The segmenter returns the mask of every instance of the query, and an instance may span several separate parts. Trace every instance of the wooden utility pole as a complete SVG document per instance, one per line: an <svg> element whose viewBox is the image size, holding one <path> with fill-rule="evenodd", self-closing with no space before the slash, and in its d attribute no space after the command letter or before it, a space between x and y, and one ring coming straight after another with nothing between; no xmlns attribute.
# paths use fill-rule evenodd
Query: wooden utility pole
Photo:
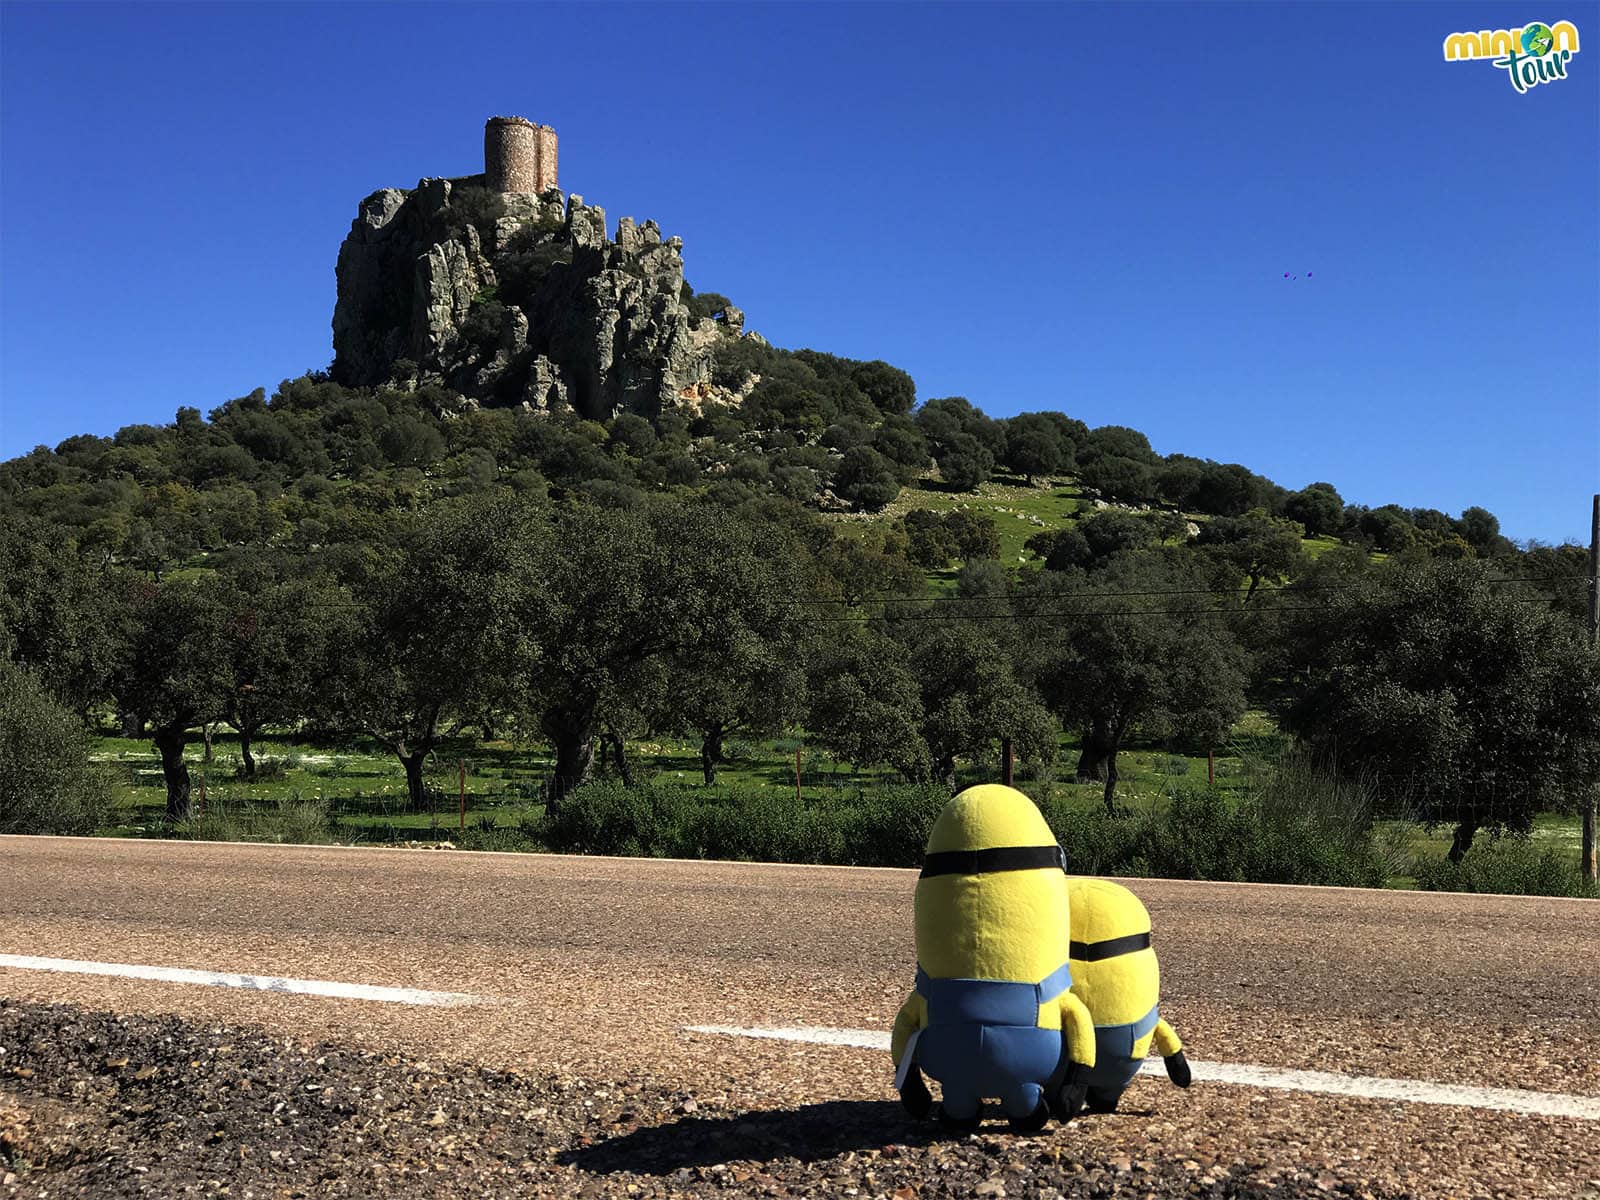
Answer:
<svg viewBox="0 0 1600 1200"><path fill-rule="evenodd" d="M1592 649L1600 653L1600 494L1593 496L1589 569L1589 630ZM1583 810L1581 861L1583 877L1590 883L1595 883L1600 872L1597 862L1596 830L1597 804L1596 789L1592 786L1582 802Z"/></svg>

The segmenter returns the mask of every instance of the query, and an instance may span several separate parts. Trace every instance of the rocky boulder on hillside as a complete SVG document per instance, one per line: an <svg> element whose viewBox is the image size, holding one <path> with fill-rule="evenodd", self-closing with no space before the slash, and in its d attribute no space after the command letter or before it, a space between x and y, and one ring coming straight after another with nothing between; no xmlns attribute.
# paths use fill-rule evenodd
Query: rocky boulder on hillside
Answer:
<svg viewBox="0 0 1600 1200"><path fill-rule="evenodd" d="M743 332L743 314L731 307L716 320L695 317L685 302L680 238L663 239L655 221L620 220L614 241L607 237L605 212L576 195L491 192L475 177L424 180L413 190L383 189L364 200L338 257L333 376L347 387L437 381L482 405L520 405L539 412L568 404L586 418L602 420L624 410L650 417L676 405L696 410L707 400L737 401L711 383L712 351L722 339L759 336Z"/></svg>

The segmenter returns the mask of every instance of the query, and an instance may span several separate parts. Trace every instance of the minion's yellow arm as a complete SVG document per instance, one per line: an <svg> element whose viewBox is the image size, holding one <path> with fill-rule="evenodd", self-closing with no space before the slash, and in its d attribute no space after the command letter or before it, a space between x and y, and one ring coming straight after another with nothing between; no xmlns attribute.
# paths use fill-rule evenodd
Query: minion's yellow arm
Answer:
<svg viewBox="0 0 1600 1200"><path fill-rule="evenodd" d="M1182 1043L1172 1026L1163 1018L1158 1020L1154 1032L1153 1043L1159 1054L1163 1057L1169 1057L1180 1052L1183 1048Z"/></svg>
<svg viewBox="0 0 1600 1200"><path fill-rule="evenodd" d="M891 1052L894 1063L898 1065L904 1053L906 1045L913 1034L928 1025L927 1003L925 998L914 990L902 1006L898 1013L894 1023L891 1040Z"/></svg>
<svg viewBox="0 0 1600 1200"><path fill-rule="evenodd" d="M1062 994L1061 999L1062 1030L1068 1041L1068 1056L1070 1061L1092 1068L1096 1061L1096 1038L1092 1019L1081 999L1069 991Z"/></svg>

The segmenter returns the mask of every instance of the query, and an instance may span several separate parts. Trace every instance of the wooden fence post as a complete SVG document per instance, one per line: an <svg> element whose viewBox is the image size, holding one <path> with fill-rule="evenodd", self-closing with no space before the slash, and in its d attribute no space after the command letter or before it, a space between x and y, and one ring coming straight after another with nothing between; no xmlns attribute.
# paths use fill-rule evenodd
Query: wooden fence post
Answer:
<svg viewBox="0 0 1600 1200"><path fill-rule="evenodd" d="M1013 786L1013 753L1012 742L1009 737L1004 737L1002 741L1003 775L1003 783L1007 786Z"/></svg>

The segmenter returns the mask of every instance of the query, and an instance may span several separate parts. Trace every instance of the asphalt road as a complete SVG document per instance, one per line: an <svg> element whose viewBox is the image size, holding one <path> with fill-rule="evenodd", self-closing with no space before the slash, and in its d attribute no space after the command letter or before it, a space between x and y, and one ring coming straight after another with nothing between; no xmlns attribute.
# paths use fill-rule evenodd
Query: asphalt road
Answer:
<svg viewBox="0 0 1600 1200"><path fill-rule="evenodd" d="M567 1068L595 1081L645 1075L709 1100L757 1109L890 1095L888 1055L870 1050L735 1039L684 1032L687 1025L886 1028L912 982L911 871L137 841L0 838L0 954L155 965L477 994L491 1001L474 1007L426 1007L0 968L0 996L258 1025L285 1035L525 1071ZM1133 880L1151 912L1164 978L1163 1008L1197 1059L1600 1097L1600 905L1594 902ZM1126 1155L1130 1139L1166 1156L1290 1164L1438 1196L1600 1196L1600 1122L1204 1084L1182 1093L1156 1078L1139 1079L1117 1124L1075 1124L1059 1136Z"/></svg>

